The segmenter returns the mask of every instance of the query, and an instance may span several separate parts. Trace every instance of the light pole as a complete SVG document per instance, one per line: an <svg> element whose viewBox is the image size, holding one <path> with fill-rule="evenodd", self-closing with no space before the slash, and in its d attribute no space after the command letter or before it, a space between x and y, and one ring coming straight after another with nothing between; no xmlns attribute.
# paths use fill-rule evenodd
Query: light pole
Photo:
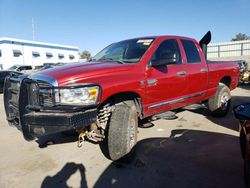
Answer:
<svg viewBox="0 0 250 188"><path fill-rule="evenodd" d="M24 44L22 44L22 51L23 61L23 65L25 65L24 50Z"/></svg>

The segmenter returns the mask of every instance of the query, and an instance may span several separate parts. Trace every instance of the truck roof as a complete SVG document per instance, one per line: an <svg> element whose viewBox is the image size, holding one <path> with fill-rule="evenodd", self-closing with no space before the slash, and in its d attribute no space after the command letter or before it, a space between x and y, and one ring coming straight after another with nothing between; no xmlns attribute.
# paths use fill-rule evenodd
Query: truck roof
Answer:
<svg viewBox="0 0 250 188"><path fill-rule="evenodd" d="M124 40L122 40L119 42L133 39L139 39L137 40L142 39L148 38L157 39L162 39L169 38L184 39L191 40L195 40L195 39L188 37L183 36L171 35L160 35L156 36L149 36L137 37Z"/></svg>

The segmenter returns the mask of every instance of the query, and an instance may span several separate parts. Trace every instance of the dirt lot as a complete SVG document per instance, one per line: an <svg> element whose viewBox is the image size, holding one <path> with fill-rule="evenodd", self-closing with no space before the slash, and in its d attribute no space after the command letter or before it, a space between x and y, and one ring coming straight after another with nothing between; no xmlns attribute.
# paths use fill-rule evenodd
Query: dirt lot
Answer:
<svg viewBox="0 0 250 188"><path fill-rule="evenodd" d="M153 122L154 126L150 128L139 129L139 136L140 140L136 147L137 149L131 164L123 165L113 163L105 158L99 150L99 146L86 142L82 148L77 148L75 136L68 137L58 134L54 137L48 136L32 142L25 141L20 133L15 128L9 127L5 119L2 96L0 94L0 143L0 187L5 188L16 187L20 188L55 187L127 187L139 187L190 188L201 187L206 188L210 187L217 188L243 188L243 163L240 154L238 139L238 124L230 111L227 117L219 119L210 117L205 108L199 107L201 106L180 110L178 114L178 119L172 120L158 120ZM245 102L250 102L250 85L243 88L238 88L232 92L233 105ZM47 141L53 141L55 144L46 145Z"/></svg>

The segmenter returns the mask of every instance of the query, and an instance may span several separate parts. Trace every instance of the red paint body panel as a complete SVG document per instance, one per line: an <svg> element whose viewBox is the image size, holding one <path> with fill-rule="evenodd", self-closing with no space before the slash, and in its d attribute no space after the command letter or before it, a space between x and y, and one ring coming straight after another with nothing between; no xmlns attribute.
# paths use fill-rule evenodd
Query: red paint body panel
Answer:
<svg viewBox="0 0 250 188"><path fill-rule="evenodd" d="M103 62L87 63L81 63L74 65L68 65L46 70L40 73L52 77L57 80L59 86L64 86L77 84L90 83L100 84L102 91L101 102L104 102L108 98L118 93L129 92L135 93L140 96L142 103L144 117L150 116L156 114L169 110L178 108L190 104L206 100L214 95L218 86L220 81L225 77L229 77L231 80L230 89L234 89L237 85L239 76L239 68L237 63L233 62L213 62L207 63L203 53L198 43L193 39L175 36L157 36L138 64L120 64ZM175 39L177 40L182 58L182 64L176 65L169 65L157 68L148 66L152 55L160 44L166 39ZM192 40L196 46L201 58L201 62L196 64L188 64L186 58L185 52L181 43L180 39ZM185 71L187 75L179 76L176 74L181 71ZM170 103L160 106L156 105L170 101ZM156 81L156 84L150 85L150 81ZM178 100L183 98L186 100Z"/></svg>

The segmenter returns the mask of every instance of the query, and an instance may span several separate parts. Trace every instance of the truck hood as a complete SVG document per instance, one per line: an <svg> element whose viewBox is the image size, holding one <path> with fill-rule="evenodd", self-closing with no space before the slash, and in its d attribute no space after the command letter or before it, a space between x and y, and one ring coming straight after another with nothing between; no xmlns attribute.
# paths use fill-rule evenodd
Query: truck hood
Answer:
<svg viewBox="0 0 250 188"><path fill-rule="evenodd" d="M30 74L30 78L38 79L40 80L44 80L38 78L46 78L50 80L54 80L58 84L56 85L61 86L72 85L82 83L100 83L101 79L106 78L110 78L114 79L114 77L111 77L117 74L122 75L122 73L130 71L134 66L133 64L120 64L113 62L87 62L83 63L79 63L66 65L53 68L44 70L31 75Z"/></svg>

